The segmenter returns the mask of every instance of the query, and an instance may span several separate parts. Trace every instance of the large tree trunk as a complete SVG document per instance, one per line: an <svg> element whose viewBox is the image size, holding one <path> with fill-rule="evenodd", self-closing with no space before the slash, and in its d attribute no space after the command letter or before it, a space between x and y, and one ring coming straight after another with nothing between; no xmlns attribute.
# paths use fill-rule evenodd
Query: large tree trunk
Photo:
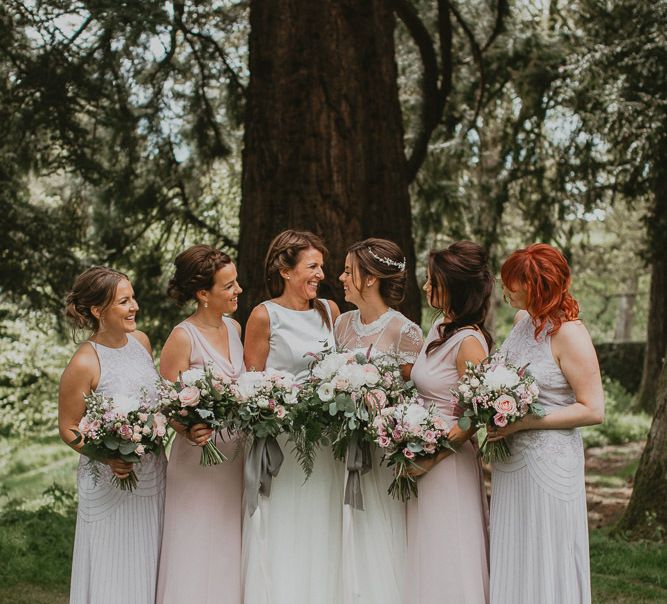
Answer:
<svg viewBox="0 0 667 604"><path fill-rule="evenodd" d="M631 532L634 536L655 537L660 530L667 531L667 488L667 363L663 366L658 383L656 408L646 446L642 454L635 478L632 496L620 524L620 529Z"/></svg>
<svg viewBox="0 0 667 604"><path fill-rule="evenodd" d="M656 163L656 173L654 177L654 203L649 222L649 239L651 243L651 262L652 266L649 305L646 354L641 384L638 399L640 407L651 413L655 407L656 383L667 353L667 258L664 253L667 242L667 167L667 152L666 143L661 154L656 149L656 155L664 159Z"/></svg>
<svg viewBox="0 0 667 604"><path fill-rule="evenodd" d="M407 258L409 280L404 312L417 321L420 314L420 297L414 274L415 260L399 101L393 37L395 21L388 3L382 0L252 0L250 4L250 80L247 95L244 142L239 263L240 282L245 289L238 314L243 321L252 307L266 297L263 279L263 261L269 242L279 231L290 228L312 231L324 237L330 251L320 295L343 303L342 290L337 279L343 268L346 246L369 235L389 238L401 246Z"/></svg>
<svg viewBox="0 0 667 604"><path fill-rule="evenodd" d="M625 291L620 294L618 301L618 308L616 317L614 337L614 342L627 342L632 340L632 329L634 321L634 311L638 288L638 276L636 272L628 277L623 285Z"/></svg>

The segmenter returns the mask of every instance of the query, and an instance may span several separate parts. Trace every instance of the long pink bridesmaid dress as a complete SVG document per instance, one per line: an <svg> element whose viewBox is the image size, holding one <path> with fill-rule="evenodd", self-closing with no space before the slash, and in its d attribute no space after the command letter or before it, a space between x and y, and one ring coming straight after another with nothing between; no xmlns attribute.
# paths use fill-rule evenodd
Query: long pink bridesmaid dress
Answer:
<svg viewBox="0 0 667 604"><path fill-rule="evenodd" d="M242 453L233 459L236 449L236 442L216 437L216 445L229 460L215 466L205 467L199 464L201 450L184 437L176 434L168 461L164 527L158 579L157 604L182 604L189 602L200 604L240 604L242 600L241 571L241 539L243 474ZM231 378L236 378L244 371L242 343L232 320L224 318L228 333L231 362L222 356L193 324L183 320L175 329L183 329L190 335L191 347L190 368L204 368L206 364L211 363Z"/></svg>
<svg viewBox="0 0 667 604"><path fill-rule="evenodd" d="M414 604L485 604L489 598L488 531L488 508L483 488L482 472L476 449L468 440L459 450L440 462L418 480L419 496L409 499L407 520L408 538L408 562L406 602ZM437 322L431 329L412 370L411 377L427 404L435 404L443 417L452 425L456 422L450 389L456 388L459 377L456 367L456 358L462 341L469 336L475 336L487 352L487 345L483 335L471 328L464 328L426 356L426 347L438 337Z"/></svg>

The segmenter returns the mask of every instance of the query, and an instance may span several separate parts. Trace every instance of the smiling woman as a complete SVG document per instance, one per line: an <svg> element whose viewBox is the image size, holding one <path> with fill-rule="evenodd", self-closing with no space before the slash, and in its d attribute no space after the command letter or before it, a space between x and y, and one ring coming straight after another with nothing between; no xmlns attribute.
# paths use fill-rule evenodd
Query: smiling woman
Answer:
<svg viewBox="0 0 667 604"><path fill-rule="evenodd" d="M121 600L150 603L154 602L163 510L165 461L164 454L146 454L140 463L131 464L117 459L97 460L95 473L88 471L88 460L81 456L77 478L79 500L72 569L70 603L100 602L110 604ZM110 398L111 407L104 415L124 414L138 407L142 399L155 400L157 374L153 364L149 339L136 329L136 314L139 308L131 284L125 275L109 268L96 266L78 276L67 298L66 315L76 330L88 329L92 332L75 353L62 375L59 396L59 427L61 438L78 452L82 444L76 440L80 422L86 410L84 394L98 393ZM133 491L116 488L113 478L126 478L133 470L139 483ZM125 401L123 411L113 401Z"/></svg>

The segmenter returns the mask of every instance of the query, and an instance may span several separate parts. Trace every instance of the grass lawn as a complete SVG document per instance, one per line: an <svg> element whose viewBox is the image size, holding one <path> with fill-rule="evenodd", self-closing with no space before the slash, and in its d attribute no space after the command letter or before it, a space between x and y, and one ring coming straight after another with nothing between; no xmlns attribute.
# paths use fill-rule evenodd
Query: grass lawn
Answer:
<svg viewBox="0 0 667 604"><path fill-rule="evenodd" d="M77 456L54 437L27 444L5 440L0 446L0 481L4 486L0 501L0 602L8 604L64 604L67 600L75 517L74 485ZM603 448L590 455L587 476L591 532L591 565L593 592L593 602L603 604L638 604L667 602L667 543L630 543L611 534L607 524L614 522L621 508L619 502L629 493L628 482L632 476L641 447L637 444Z"/></svg>

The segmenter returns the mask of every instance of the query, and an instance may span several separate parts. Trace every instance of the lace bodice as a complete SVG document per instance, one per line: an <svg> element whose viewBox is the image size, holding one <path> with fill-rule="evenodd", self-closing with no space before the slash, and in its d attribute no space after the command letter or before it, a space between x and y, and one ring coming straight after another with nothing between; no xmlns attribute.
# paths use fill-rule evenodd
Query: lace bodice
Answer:
<svg viewBox="0 0 667 604"><path fill-rule="evenodd" d="M501 352L505 353L508 361L518 366L528 365L527 371L535 378L540 389L539 401L547 413L553 410L576 402L573 391L553 357L551 349L551 338L547 333L551 325L547 324L536 340L534 333L534 326L530 317L527 313L514 327L501 347Z"/></svg>
<svg viewBox="0 0 667 604"><path fill-rule="evenodd" d="M119 348L112 348L101 345L95 342L90 342L97 354L100 364L100 376L96 391L112 397L117 408L125 412L138 408L142 389L146 391L149 400L155 401L157 393L156 386L158 375L152 359L145 348L132 336L128 334L128 341L126 345Z"/></svg>
<svg viewBox="0 0 667 604"><path fill-rule="evenodd" d="M394 309L390 309L369 325L362 323L359 310L350 311L343 314L337 319L334 330L338 346L349 350L361 350L366 351L371 347L371 354L381 353L397 358L401 364L413 364L416 360L423 343L423 335L419 326Z"/></svg>

